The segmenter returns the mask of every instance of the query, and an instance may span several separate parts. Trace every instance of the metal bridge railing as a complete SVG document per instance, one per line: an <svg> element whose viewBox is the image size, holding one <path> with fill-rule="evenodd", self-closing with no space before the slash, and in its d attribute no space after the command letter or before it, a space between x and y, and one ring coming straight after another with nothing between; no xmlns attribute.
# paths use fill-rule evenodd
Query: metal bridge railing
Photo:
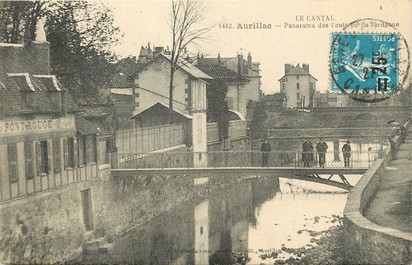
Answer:
<svg viewBox="0 0 412 265"><path fill-rule="evenodd" d="M219 168L220 167L236 167L240 168L247 167L292 167L299 168L304 167L301 151L275 151L267 153L267 164L263 163L265 153L258 151L211 151L207 152L181 152L159 153L118 153L118 169L124 169L147 168L188 168L211 167ZM349 167L369 167L378 157L378 151L352 151L349 160ZM343 168L345 166L342 152L339 152L339 160L335 160L336 154L332 151L325 154L326 160L323 167ZM313 152L309 163L311 167L319 167L319 156L317 152Z"/></svg>

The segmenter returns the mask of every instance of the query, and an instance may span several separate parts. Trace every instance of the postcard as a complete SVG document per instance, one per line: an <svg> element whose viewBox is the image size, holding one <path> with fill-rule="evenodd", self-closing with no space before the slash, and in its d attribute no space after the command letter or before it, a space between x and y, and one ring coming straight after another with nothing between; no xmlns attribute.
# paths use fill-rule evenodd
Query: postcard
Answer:
<svg viewBox="0 0 412 265"><path fill-rule="evenodd" d="M202 1L180 0L105 0L101 1L1 1L0 9L0 263L9 264L330 264L408 264L412 263L411 198L411 132L412 80L411 60L412 30L412 1L366 0L276 0L242 1L212 0Z"/></svg>

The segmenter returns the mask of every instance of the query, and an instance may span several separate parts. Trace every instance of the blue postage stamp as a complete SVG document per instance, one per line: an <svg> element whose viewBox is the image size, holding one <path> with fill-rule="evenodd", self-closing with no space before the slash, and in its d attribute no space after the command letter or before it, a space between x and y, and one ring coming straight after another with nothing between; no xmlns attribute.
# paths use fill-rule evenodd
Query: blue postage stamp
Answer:
<svg viewBox="0 0 412 265"><path fill-rule="evenodd" d="M362 33L358 34L354 33L332 33L331 61L330 61L332 80L332 84L331 88L332 92L365 93L392 93L398 91L399 79L399 34L368 34Z"/></svg>

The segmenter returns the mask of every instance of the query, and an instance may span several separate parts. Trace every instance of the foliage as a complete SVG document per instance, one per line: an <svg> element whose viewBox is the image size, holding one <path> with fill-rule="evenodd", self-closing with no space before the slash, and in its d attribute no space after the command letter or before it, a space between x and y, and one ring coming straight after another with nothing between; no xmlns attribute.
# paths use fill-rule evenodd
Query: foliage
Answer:
<svg viewBox="0 0 412 265"><path fill-rule="evenodd" d="M98 89L104 87L110 79L113 68L114 55L110 50L112 44L118 41L119 29L114 26L111 11L102 4L90 1L55 1L51 2L45 1L6 1L1 3L3 8L0 14L0 41L16 43L26 42L35 39L35 32L36 26L40 19L47 19L45 33L50 44L51 70L62 82L67 88L78 90L80 94L89 96L98 95Z"/></svg>
<svg viewBox="0 0 412 265"><path fill-rule="evenodd" d="M260 101L256 103L254 110L254 112L250 126L250 128L251 134L253 139L262 139L266 137L267 137L267 128L266 121L268 116L267 113L267 106L265 102L261 101Z"/></svg>
<svg viewBox="0 0 412 265"><path fill-rule="evenodd" d="M1 12L0 10L0 41L7 43L16 43L23 42L23 37L25 36L25 32L32 33L33 38L36 27L36 21L45 15L45 8L46 2L42 1L4 1L0 3Z"/></svg>
<svg viewBox="0 0 412 265"><path fill-rule="evenodd" d="M210 122L217 122L219 129L219 136L225 139L229 139L229 117L228 113L229 109L226 99L225 101L228 90L228 86L223 83L223 82L215 80L210 80L209 83L210 84L207 89L207 93L208 111L207 115Z"/></svg>

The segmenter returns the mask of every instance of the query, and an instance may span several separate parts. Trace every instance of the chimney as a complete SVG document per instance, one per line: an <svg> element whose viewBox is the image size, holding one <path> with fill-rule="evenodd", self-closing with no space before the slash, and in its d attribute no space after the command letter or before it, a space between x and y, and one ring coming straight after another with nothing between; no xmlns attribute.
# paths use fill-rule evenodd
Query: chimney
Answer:
<svg viewBox="0 0 412 265"><path fill-rule="evenodd" d="M238 74L242 74L242 58L243 56L239 54L237 55L238 61Z"/></svg>
<svg viewBox="0 0 412 265"><path fill-rule="evenodd" d="M25 48L28 53L33 64L34 65L33 74L42 75L50 75L50 45L46 39L46 35L44 29L44 20L40 20L37 24L36 33L36 41L28 41L25 44Z"/></svg>
<svg viewBox="0 0 412 265"><path fill-rule="evenodd" d="M154 52L154 56L158 55L159 54L164 52L164 47L155 47Z"/></svg>
<svg viewBox="0 0 412 265"><path fill-rule="evenodd" d="M306 70L309 74L309 64L304 64L302 65L304 70Z"/></svg>
<svg viewBox="0 0 412 265"><path fill-rule="evenodd" d="M292 67L293 68L291 64L285 64L285 74L287 74L290 70L291 72Z"/></svg>
<svg viewBox="0 0 412 265"><path fill-rule="evenodd" d="M252 59L251 54L249 51L247 59L248 61L248 67L251 68L252 66Z"/></svg>

